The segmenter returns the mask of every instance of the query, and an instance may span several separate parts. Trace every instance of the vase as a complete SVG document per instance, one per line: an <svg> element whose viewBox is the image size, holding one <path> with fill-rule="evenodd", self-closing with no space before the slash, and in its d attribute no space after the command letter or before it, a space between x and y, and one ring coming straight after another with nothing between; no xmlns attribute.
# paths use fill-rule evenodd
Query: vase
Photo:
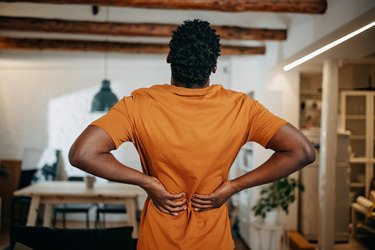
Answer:
<svg viewBox="0 0 375 250"><path fill-rule="evenodd" d="M264 224L267 225L275 225L279 224L280 209L278 208L276 208L267 213L265 218L264 219Z"/></svg>

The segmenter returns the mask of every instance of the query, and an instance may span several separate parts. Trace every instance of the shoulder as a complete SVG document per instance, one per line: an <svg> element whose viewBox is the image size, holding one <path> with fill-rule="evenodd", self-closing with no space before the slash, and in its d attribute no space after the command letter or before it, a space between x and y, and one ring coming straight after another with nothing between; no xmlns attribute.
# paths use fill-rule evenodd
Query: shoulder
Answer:
<svg viewBox="0 0 375 250"><path fill-rule="evenodd" d="M229 99L234 101L238 103L243 103L252 104L255 102L256 102L252 97L247 94L243 92L233 90L224 88L222 88L222 95L225 96Z"/></svg>
<svg viewBox="0 0 375 250"><path fill-rule="evenodd" d="M163 85L152 85L154 86L141 88L134 90L131 94L131 96L136 97L143 97L150 96L154 95L159 94L162 92L163 92Z"/></svg>

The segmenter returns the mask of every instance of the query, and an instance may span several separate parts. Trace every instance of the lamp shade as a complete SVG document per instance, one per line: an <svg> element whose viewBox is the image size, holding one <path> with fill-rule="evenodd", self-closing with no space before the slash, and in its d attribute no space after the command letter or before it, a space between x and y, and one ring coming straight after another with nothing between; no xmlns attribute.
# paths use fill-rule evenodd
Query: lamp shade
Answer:
<svg viewBox="0 0 375 250"><path fill-rule="evenodd" d="M92 101L91 112L96 112L107 111L118 102L118 98L116 96L111 90L110 85L110 81L106 79L102 81L102 85L100 90L94 97Z"/></svg>

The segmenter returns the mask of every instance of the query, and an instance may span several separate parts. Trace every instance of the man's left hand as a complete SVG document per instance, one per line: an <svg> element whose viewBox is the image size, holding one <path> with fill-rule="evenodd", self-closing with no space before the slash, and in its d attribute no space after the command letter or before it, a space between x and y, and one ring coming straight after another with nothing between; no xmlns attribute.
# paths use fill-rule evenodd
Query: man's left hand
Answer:
<svg viewBox="0 0 375 250"><path fill-rule="evenodd" d="M226 181L221 185L212 193L207 195L199 194L194 194L191 199L191 204L194 210L197 211L203 211L215 208L218 208L222 206L232 195L236 193L236 191L230 181Z"/></svg>

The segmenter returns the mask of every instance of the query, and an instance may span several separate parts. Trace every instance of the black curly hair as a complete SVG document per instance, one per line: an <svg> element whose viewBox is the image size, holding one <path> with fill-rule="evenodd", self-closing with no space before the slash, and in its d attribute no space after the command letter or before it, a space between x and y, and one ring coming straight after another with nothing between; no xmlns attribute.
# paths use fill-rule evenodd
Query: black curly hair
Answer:
<svg viewBox="0 0 375 250"><path fill-rule="evenodd" d="M174 80L180 83L185 83L187 87L191 86L192 84L203 85L207 82L212 71L216 67L218 55L220 57L220 37L217 35L215 30L211 28L209 22L196 19L192 21L187 20L182 24L172 33L172 37L169 43L170 50L167 61L171 64L171 69Z"/></svg>

